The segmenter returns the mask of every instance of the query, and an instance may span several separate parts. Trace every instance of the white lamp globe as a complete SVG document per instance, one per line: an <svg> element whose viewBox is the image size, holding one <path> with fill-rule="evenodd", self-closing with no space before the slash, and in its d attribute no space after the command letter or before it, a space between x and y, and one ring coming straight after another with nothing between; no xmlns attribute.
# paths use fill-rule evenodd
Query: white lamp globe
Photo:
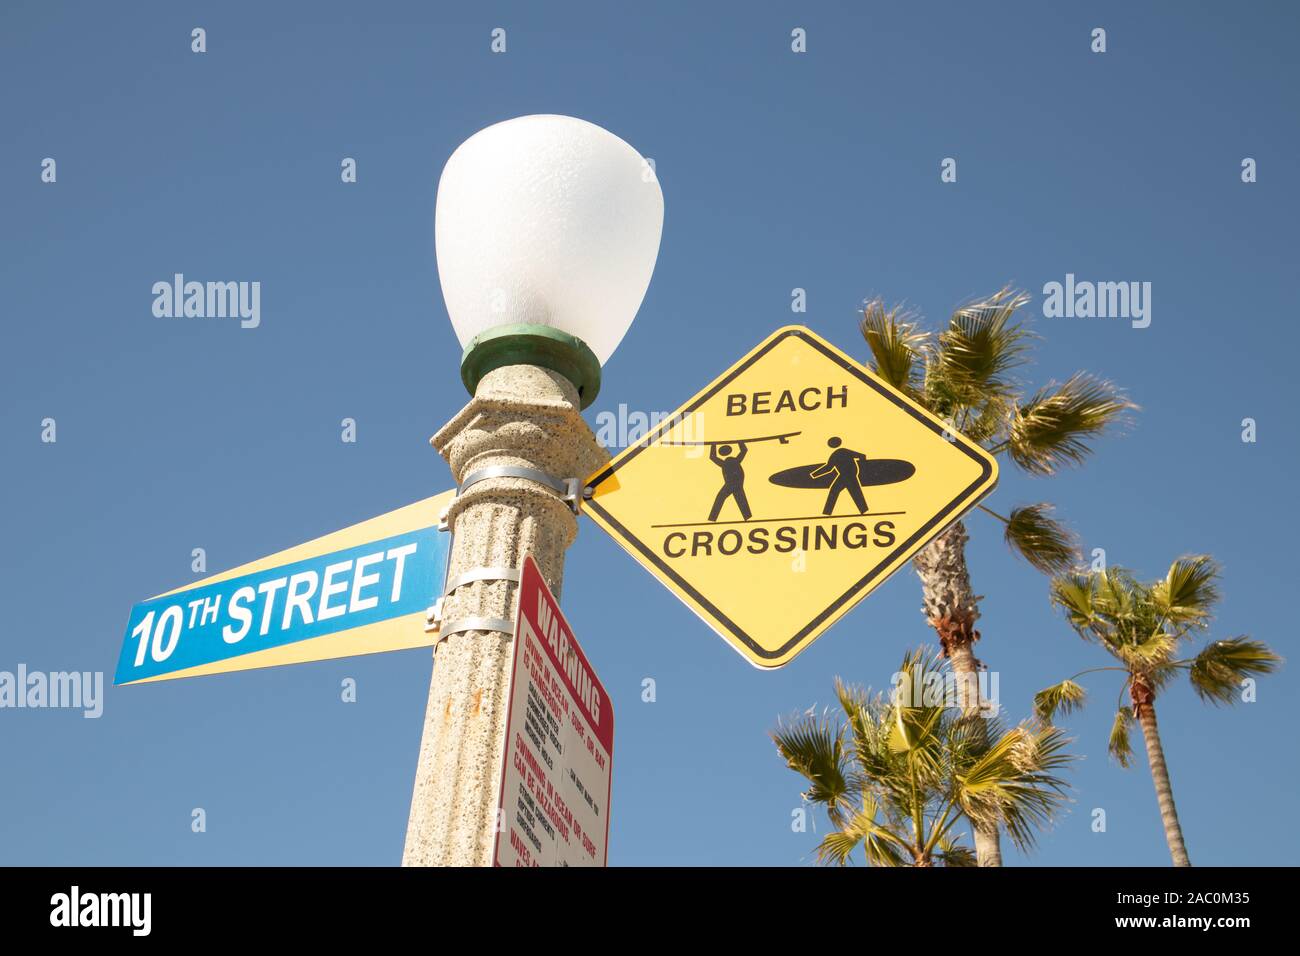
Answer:
<svg viewBox="0 0 1300 956"><path fill-rule="evenodd" d="M641 305L653 271L662 232L663 196L652 168L633 147L607 130L578 118L556 115L529 115L494 124L473 135L454 151L441 175L436 198L435 239L439 276L447 310L465 354L461 372L471 390L490 368L525 361L529 343L541 343L537 362L567 374L573 369L563 361L548 363L542 355L574 337L589 365L594 355L594 372L573 371L578 378L596 379L578 384L586 407L599 383L599 369L619 344Z"/></svg>

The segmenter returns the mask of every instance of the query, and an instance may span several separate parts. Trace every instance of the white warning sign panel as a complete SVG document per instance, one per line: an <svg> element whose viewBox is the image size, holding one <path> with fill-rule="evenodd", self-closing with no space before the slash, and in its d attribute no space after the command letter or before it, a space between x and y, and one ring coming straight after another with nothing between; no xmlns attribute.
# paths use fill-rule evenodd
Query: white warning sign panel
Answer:
<svg viewBox="0 0 1300 956"><path fill-rule="evenodd" d="M613 712L611 701L572 633L531 554L522 567L516 619L505 756L500 795L494 866L606 866L612 774Z"/></svg>

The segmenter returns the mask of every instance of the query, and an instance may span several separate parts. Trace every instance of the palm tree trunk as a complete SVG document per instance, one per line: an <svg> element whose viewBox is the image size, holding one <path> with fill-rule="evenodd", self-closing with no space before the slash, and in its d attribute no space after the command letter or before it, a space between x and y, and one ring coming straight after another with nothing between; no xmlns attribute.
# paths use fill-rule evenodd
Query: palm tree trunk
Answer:
<svg viewBox="0 0 1300 956"><path fill-rule="evenodd" d="M1176 867L1191 867L1174 801L1171 784L1152 700L1146 700L1140 707L1135 706L1136 715L1142 728L1150 769L1156 792L1160 813L1173 863Z"/></svg>
<svg viewBox="0 0 1300 956"><path fill-rule="evenodd" d="M949 659L957 685L958 704L965 715L980 713L978 678L980 663L973 654L973 645L980 636L974 625L979 616L978 596L973 593L964 551L968 538L963 522L958 521L913 557L913 565L921 580L923 597L923 612L927 621L935 630L945 655ZM974 841L979 866L1002 866L998 827L975 826Z"/></svg>

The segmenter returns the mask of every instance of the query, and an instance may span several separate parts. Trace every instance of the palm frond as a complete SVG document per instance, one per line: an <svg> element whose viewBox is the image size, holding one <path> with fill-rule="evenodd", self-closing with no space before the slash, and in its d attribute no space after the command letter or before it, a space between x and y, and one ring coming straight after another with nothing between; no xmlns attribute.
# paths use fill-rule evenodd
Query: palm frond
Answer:
<svg viewBox="0 0 1300 956"><path fill-rule="evenodd" d="M868 694L864 689L856 685L849 684L837 677L835 681L835 690L837 698L847 717L852 717L860 712L868 704Z"/></svg>
<svg viewBox="0 0 1300 956"><path fill-rule="evenodd" d="M1164 579L1156 583L1151 590L1152 601L1158 612L1171 622L1182 624L1201 624L1208 618L1221 597L1218 587L1219 567L1209 555L1196 555L1179 558L1172 563Z"/></svg>
<svg viewBox="0 0 1300 956"><path fill-rule="evenodd" d="M1006 444L1007 451L1013 462L1030 474L1051 475L1064 466L1081 464L1091 452L1090 440L1124 419L1128 412L1136 408L1113 384L1079 372L1062 384L1041 389L1015 412Z"/></svg>
<svg viewBox="0 0 1300 956"><path fill-rule="evenodd" d="M1016 773L1016 768L1011 758L1018 741L1020 730L1015 729L1000 736L968 769L962 780L963 790L969 795L975 795L995 790Z"/></svg>
<svg viewBox="0 0 1300 956"><path fill-rule="evenodd" d="M1054 726L1034 726L1022 723L1021 728L1023 732L1013 758L1019 768L1026 773L1050 773L1063 769L1077 759L1076 755L1068 753L1065 748L1071 741L1064 731Z"/></svg>
<svg viewBox="0 0 1300 956"><path fill-rule="evenodd" d="M1062 575L1053 580L1050 591L1052 604L1063 610L1070 625L1083 639L1099 642L1106 650L1127 663L1143 666L1161 660L1161 655L1147 658L1144 652L1154 650L1153 646L1133 648L1138 645L1145 645L1163 628L1149 600L1149 590L1139 583L1128 570L1121 567L1111 567L1101 572L1079 572Z"/></svg>
<svg viewBox="0 0 1300 956"><path fill-rule="evenodd" d="M940 654L932 648L919 648L906 654L897 674L892 714L893 727L888 740L889 749L902 757L914 778L926 784L936 780L941 773L945 741L943 732L947 703L943 695L945 675L950 672Z"/></svg>
<svg viewBox="0 0 1300 956"><path fill-rule="evenodd" d="M1059 574L1068 570L1078 559L1078 548L1076 536L1061 523L1049 516L1054 507L1046 502L1012 509L1004 530L1004 538L1007 544L1032 566L1044 574Z"/></svg>
<svg viewBox="0 0 1300 956"><path fill-rule="evenodd" d="M1057 774L1077 758L1065 751L1070 740L1060 728L1049 727L1033 730L1022 724L1020 736L1012 752L1012 762L1020 772L1020 777L1011 783L1002 805L1002 824L1014 844L1023 851L1033 847L1036 841L1037 833L1051 824L1061 806L1067 801L1068 784Z"/></svg>
<svg viewBox="0 0 1300 956"><path fill-rule="evenodd" d="M1134 671L1145 674L1150 672L1160 680L1153 684L1153 689L1166 681L1164 674L1173 659L1177 646L1177 637L1164 629L1151 632L1139 631L1124 634L1125 640L1106 643L1108 648L1121 662Z"/></svg>
<svg viewBox="0 0 1300 956"><path fill-rule="evenodd" d="M876 800L869 794L864 794L862 808L838 831L827 835L817 849L819 862L846 865L853 849L861 845L868 863L873 866L903 866L910 862L903 854L908 851L908 843L898 834L878 821L879 806Z"/></svg>
<svg viewBox="0 0 1300 956"><path fill-rule="evenodd" d="M1010 396L989 395L981 406L977 408L972 416L963 416L961 424L961 433L971 441L983 446L993 442L1007 430L1014 415L1015 404Z"/></svg>
<svg viewBox="0 0 1300 956"><path fill-rule="evenodd" d="M1265 674L1273 672L1283 660L1263 643L1242 636L1213 642L1204 647L1191 663L1189 676L1195 692L1205 701L1227 704L1236 702L1239 696L1242 681L1251 674Z"/></svg>
<svg viewBox="0 0 1300 956"><path fill-rule="evenodd" d="M1053 579L1050 586L1050 601L1052 605L1063 610L1071 627L1085 637L1090 637L1089 630L1097 619L1097 609L1095 605L1096 583L1092 575L1084 573L1062 574Z"/></svg>
<svg viewBox="0 0 1300 956"><path fill-rule="evenodd" d="M1029 849L1034 843L1037 830L1049 823L1065 800L1067 785L1055 772L1073 757L1063 752L1068 738L1058 729L1050 727L1038 733L1023 725L1003 734L958 782L956 797L968 819L977 824L1000 823L1013 843L1022 849Z"/></svg>
<svg viewBox="0 0 1300 956"><path fill-rule="evenodd" d="M1017 390L1008 373L1024 363L1031 334L1020 324L1012 321L1016 312L1030 301L1027 293L1005 288L987 298L969 303L954 312L947 330L940 335L937 358L933 369L932 386L947 394L955 405L980 409L990 398L1009 398Z"/></svg>
<svg viewBox="0 0 1300 956"><path fill-rule="evenodd" d="M799 716L789 725L779 723L771 736L780 754L786 761L788 767L805 777L811 786L802 794L809 802L825 805L833 820L837 820L849 791L843 767L843 746L842 733L827 716Z"/></svg>
<svg viewBox="0 0 1300 956"><path fill-rule="evenodd" d="M818 863L842 866L849 864L852 852L861 844L861 837L855 832L846 829L829 831L819 843L816 849Z"/></svg>
<svg viewBox="0 0 1300 956"><path fill-rule="evenodd" d="M1127 768L1130 764L1133 754L1130 738L1130 732L1135 718L1131 706L1120 706L1117 711L1108 740L1108 752L1123 767Z"/></svg>
<svg viewBox="0 0 1300 956"><path fill-rule="evenodd" d="M975 853L969 848L950 838L944 838L940 843L940 850L938 857L945 867L974 867L978 865Z"/></svg>
<svg viewBox="0 0 1300 956"><path fill-rule="evenodd" d="M930 334L918 328L918 317L898 306L888 309L880 298L865 301L859 327L872 355L871 370L892 386L914 397L919 396L921 372L925 357L930 347Z"/></svg>
<svg viewBox="0 0 1300 956"><path fill-rule="evenodd" d="M1082 708L1086 699L1086 691L1082 686L1071 680L1067 679L1055 685L1050 686L1038 692L1034 698L1034 713L1044 724L1052 725L1056 714L1066 715Z"/></svg>
<svg viewBox="0 0 1300 956"><path fill-rule="evenodd" d="M1093 573L1096 594L1095 602L1106 616L1114 620L1130 619L1135 609L1148 599L1148 589L1142 585L1131 571L1123 567L1111 566L1104 571Z"/></svg>

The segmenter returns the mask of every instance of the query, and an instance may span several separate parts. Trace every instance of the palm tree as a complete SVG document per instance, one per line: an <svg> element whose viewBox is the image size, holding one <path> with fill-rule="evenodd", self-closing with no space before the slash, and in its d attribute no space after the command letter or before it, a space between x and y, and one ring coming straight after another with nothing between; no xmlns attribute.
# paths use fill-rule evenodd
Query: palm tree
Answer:
<svg viewBox="0 0 1300 956"><path fill-rule="evenodd" d="M950 428L996 455L1002 455L1029 475L1050 476L1063 467L1083 463L1091 453L1090 443L1135 408L1112 384L1081 373L1026 395L1013 375L1028 360L1031 335L1015 316L1029 302L1029 295L1006 287L989 297L957 308L946 329L935 337L921 328L919 316L898 306L887 308L879 298L864 303L860 329L870 350L872 371L947 422ZM973 646L982 636L976 628L981 597L973 591L965 553L968 536L964 521L957 521L914 556L912 563L922 582L923 612L957 675L962 707L972 714L980 708L977 675L983 664L974 656ZM1002 523L1004 540L1033 567L1046 574L1062 573L1074 564L1078 549L1074 536L1052 516L1052 504L1044 502L1014 507L1004 516L980 504L979 509ZM998 830L979 825L974 838L980 866L1002 865Z"/></svg>
<svg viewBox="0 0 1300 956"><path fill-rule="evenodd" d="M1066 714L1084 705L1085 691L1075 678L1098 671L1118 671L1124 675L1121 697L1127 688L1130 704L1118 707L1109 742L1109 752L1125 768L1131 760L1130 731L1135 720L1141 727L1166 837L1175 866L1191 866L1174 802L1156 715L1155 698L1179 672L1186 671L1195 692L1205 701L1217 704L1234 703L1249 675L1271 673L1282 660L1263 643L1243 636L1209 642L1193 658L1178 657L1182 643L1206 628L1220 596L1218 586L1219 568L1209 556L1199 555L1174 560L1164 578L1145 585L1123 568L1063 575L1051 582L1052 603L1063 610L1072 628L1086 640L1100 644L1119 665L1090 669L1037 693L1034 708L1041 721L1051 724L1057 713Z"/></svg>
<svg viewBox="0 0 1300 956"><path fill-rule="evenodd" d="M943 691L951 671L938 654L917 649L905 657L890 698L835 682L843 721L809 711L771 733L780 755L810 783L803 799L824 807L834 828L817 845L818 862L844 865L860 845L868 864L878 866L974 866L977 860L969 847L963 845L955 827L963 819L973 824L1002 825L1018 847L1031 848L1038 829L1048 823L1065 799L1066 783L1055 773L1073 758L1063 750L1068 740L1058 728L1023 725L1006 730L997 717L984 718L963 712Z"/></svg>

